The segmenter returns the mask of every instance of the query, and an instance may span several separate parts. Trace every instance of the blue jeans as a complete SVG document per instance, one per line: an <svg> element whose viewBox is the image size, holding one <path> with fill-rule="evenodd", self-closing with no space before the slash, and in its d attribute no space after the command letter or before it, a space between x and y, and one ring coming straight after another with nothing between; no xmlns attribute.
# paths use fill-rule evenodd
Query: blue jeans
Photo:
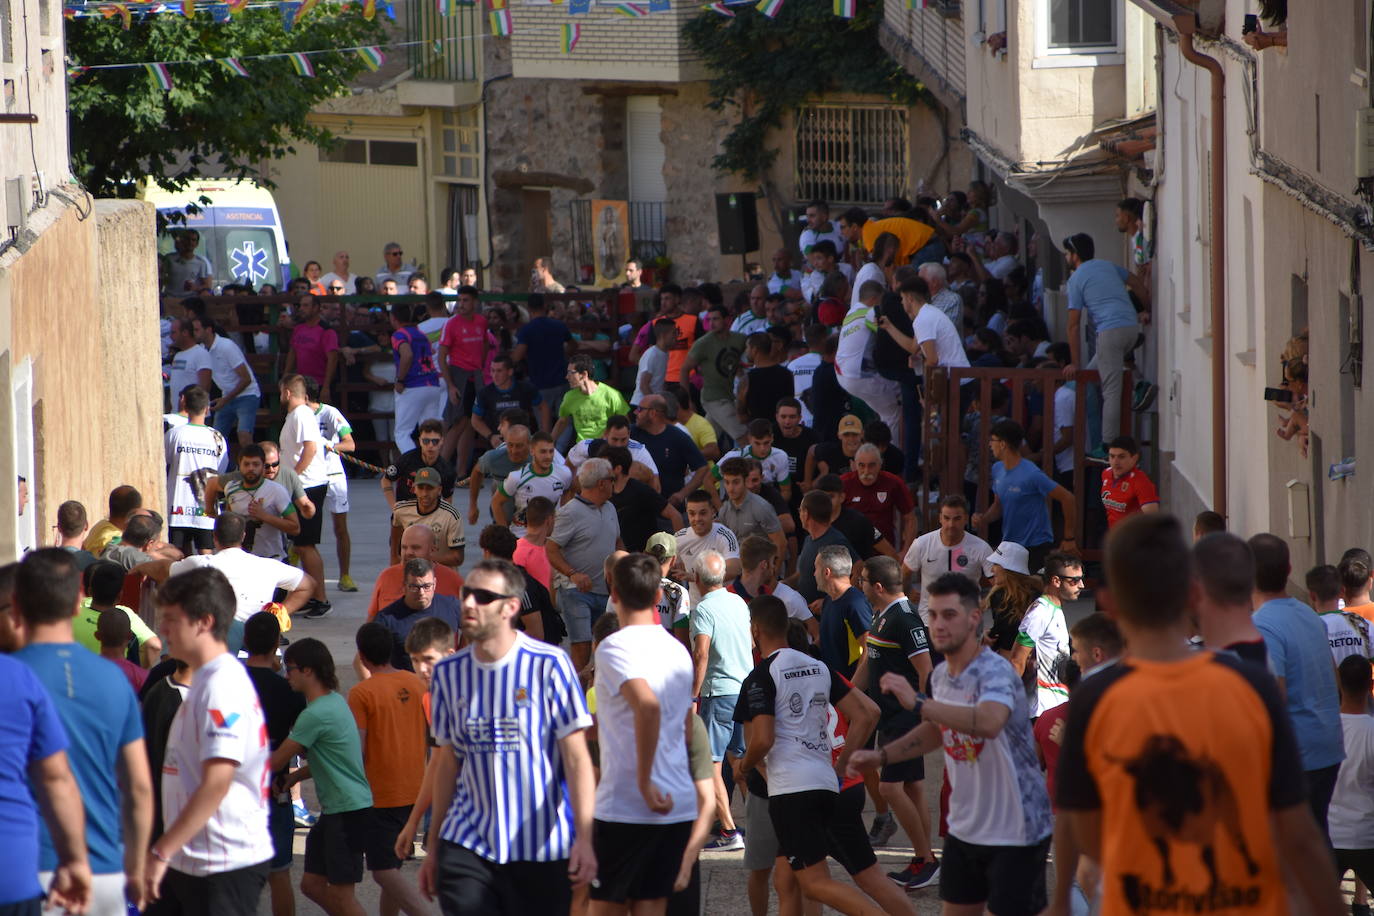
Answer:
<svg viewBox="0 0 1374 916"><path fill-rule="evenodd" d="M743 755L745 748L742 724L734 721L735 709L739 698L738 694L701 698L699 712L706 726L713 761L718 762L724 759L727 753L737 759Z"/></svg>
<svg viewBox="0 0 1374 916"><path fill-rule="evenodd" d="M605 611L609 595L586 592L571 588L561 588L558 597L559 610L567 627L570 643L586 643L591 641L591 626L593 621Z"/></svg>
<svg viewBox="0 0 1374 916"><path fill-rule="evenodd" d="M247 431L251 437L255 426L256 415L260 402L260 396L255 394L237 396L214 414L213 427L229 440L236 429Z"/></svg>

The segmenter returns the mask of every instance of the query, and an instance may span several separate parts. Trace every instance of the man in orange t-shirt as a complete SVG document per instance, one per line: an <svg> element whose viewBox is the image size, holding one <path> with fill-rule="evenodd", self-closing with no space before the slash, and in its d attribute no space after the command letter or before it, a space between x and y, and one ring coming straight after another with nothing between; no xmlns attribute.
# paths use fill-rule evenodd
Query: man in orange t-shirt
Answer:
<svg viewBox="0 0 1374 916"><path fill-rule="evenodd" d="M1362 548L1351 548L1342 555L1338 568L1342 585L1345 611L1354 613L1374 623L1374 601L1371 601L1371 583L1374 579L1374 561L1368 551Z"/></svg>
<svg viewBox="0 0 1374 916"><path fill-rule="evenodd" d="M403 568L407 560L418 557L429 560L434 566L437 594L446 595L457 598L463 582L462 576L449 567L438 563L433 556L435 541L433 530L423 524L413 524L403 531L400 544L400 560L397 564L387 567L378 575L367 610L367 619L371 622L381 610L404 596L404 581Z"/></svg>
<svg viewBox="0 0 1374 916"><path fill-rule="evenodd" d="M393 640L391 632L376 622L362 625L355 636L358 653L370 677L351 688L347 700L359 730L365 771L373 799L373 828L379 835L370 849L394 853L395 840L405 826L420 792L426 761L426 743L428 728L423 702L426 683L412 672L397 670L390 665ZM425 909L415 893L416 900L384 900L383 907L399 905L405 912L419 912ZM399 856L392 867L400 867Z"/></svg>

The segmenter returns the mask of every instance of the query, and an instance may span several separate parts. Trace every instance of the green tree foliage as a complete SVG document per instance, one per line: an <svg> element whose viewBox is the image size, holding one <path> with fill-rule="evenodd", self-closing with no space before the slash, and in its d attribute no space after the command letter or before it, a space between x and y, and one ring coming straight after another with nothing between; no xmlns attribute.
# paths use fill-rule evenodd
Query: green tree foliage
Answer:
<svg viewBox="0 0 1374 916"><path fill-rule="evenodd" d="M330 135L305 120L312 107L321 100L341 94L365 65L354 51L310 55L316 78L298 77L289 58L243 61L251 76L236 76L215 59L384 44L383 12L369 23L358 6L318 5L287 32L279 8L246 9L225 22L215 23L203 4L193 19L173 14L148 15L124 31L119 18L82 17L65 23L69 66L196 60L203 63L170 66L173 89L164 93L142 67L87 70L71 80L68 88L73 172L96 197L129 197L135 193L134 183L146 175L156 176L164 187L174 190L207 173L254 178L256 164L291 153L293 141L327 145Z"/></svg>
<svg viewBox="0 0 1374 916"><path fill-rule="evenodd" d="M858 0L855 18L848 20L835 16L829 0L787 0L776 18L770 19L749 5L731 7L738 14L732 19L707 10L685 24L682 34L689 46L701 55L713 74L711 89L713 110L735 109L740 117L712 164L720 172L735 172L752 181L766 172L778 153L766 144L767 132L781 126L785 114L812 97L834 92L877 94L908 105L928 100L924 87L897 64L879 45L878 32L882 17L882 4L876 0Z"/></svg>

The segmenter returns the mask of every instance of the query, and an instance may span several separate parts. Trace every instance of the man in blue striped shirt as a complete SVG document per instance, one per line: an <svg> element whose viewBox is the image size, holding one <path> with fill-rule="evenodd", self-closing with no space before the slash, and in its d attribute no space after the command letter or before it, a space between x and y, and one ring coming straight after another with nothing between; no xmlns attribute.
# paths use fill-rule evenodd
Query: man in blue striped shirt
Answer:
<svg viewBox="0 0 1374 916"><path fill-rule="evenodd" d="M432 675L432 722L435 741L433 811L441 814L432 827L441 842L420 870L420 889L431 899L438 896L442 913L526 914L567 912L574 887L589 883L597 874L591 840L595 787L584 731L592 725L572 662L561 649L531 639L511 626L519 610L524 578L519 568L507 561L491 559L476 564L462 589L461 628L468 647L437 664Z"/></svg>

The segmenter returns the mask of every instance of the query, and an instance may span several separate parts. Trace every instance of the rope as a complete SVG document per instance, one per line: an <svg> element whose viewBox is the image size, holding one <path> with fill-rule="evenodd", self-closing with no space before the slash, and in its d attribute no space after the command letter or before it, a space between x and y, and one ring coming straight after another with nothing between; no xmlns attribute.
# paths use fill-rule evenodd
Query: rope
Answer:
<svg viewBox="0 0 1374 916"><path fill-rule="evenodd" d="M385 473L386 469L366 462L353 456L349 453L335 452L335 454L343 460L369 471L377 473Z"/></svg>

